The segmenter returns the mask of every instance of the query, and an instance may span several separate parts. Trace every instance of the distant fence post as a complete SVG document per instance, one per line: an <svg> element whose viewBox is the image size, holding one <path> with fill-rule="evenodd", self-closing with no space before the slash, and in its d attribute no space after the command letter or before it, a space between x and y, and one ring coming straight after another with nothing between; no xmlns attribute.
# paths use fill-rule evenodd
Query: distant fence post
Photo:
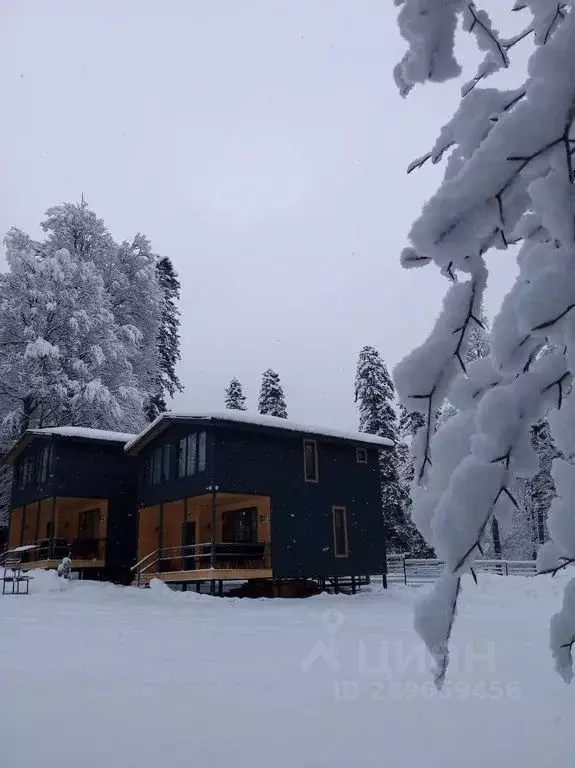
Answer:
<svg viewBox="0 0 575 768"><path fill-rule="evenodd" d="M508 562L506 560L505 563L505 575L508 576L509 574L508 566Z"/></svg>
<svg viewBox="0 0 575 768"><path fill-rule="evenodd" d="M407 578L406 559L404 555L403 557L403 561L404 581L404 585L407 585Z"/></svg>

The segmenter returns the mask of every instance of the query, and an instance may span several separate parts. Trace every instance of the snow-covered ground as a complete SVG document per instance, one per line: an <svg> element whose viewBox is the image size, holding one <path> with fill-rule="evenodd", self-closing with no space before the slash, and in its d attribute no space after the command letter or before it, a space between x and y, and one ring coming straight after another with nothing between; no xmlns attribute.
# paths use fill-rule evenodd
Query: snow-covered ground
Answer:
<svg viewBox="0 0 575 768"><path fill-rule="evenodd" d="M259 768L398 766L427 768L505 766L523 768L572 765L575 742L572 717L575 688L566 686L552 669L547 640L548 617L560 606L562 580L483 576L478 587L465 581L453 642L454 656L445 689L439 697L432 688L420 641L412 629L412 605L423 590L395 585L386 593L377 587L356 596L322 596L305 600L237 600L173 593L161 584L147 591L86 582L68 583L63 591L53 575L37 574L29 597L0 596L0 764L29 768L59 768L64 765L98 768L216 767Z"/></svg>

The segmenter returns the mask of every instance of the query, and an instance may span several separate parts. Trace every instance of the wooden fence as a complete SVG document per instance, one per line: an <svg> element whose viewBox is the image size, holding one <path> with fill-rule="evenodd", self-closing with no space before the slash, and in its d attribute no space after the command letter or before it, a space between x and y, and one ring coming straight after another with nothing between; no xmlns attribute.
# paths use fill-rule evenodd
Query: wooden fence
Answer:
<svg viewBox="0 0 575 768"><path fill-rule="evenodd" d="M388 566L388 581L409 584L432 582L440 578L444 570L445 562L437 559L414 559L399 555L389 554L387 558ZM536 564L534 560L517 561L503 560L491 560L479 559L474 562L474 570L478 573L490 573L505 576L511 575L530 576L536 575Z"/></svg>

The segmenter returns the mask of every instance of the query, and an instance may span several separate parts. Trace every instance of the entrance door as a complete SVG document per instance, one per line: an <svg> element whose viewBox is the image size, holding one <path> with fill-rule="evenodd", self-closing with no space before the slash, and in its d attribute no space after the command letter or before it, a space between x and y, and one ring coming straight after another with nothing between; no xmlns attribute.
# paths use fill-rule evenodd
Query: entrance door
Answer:
<svg viewBox="0 0 575 768"><path fill-rule="evenodd" d="M183 532L182 539L184 547L190 546L190 547L196 544L196 520L192 521L187 521L183 523ZM189 550L184 550L183 565L183 570L192 570L196 568L195 552L194 548Z"/></svg>

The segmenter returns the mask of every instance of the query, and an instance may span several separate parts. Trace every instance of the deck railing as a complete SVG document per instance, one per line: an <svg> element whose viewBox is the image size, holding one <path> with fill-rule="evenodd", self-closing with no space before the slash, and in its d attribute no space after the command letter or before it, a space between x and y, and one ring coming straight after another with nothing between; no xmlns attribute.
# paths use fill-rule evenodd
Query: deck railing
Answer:
<svg viewBox="0 0 575 768"><path fill-rule="evenodd" d="M47 561L61 560L65 557L69 557L73 560L86 561L105 561L106 555L106 539L70 539L57 538L43 540L18 548L8 549L0 558L8 556L12 553L17 552L23 565Z"/></svg>
<svg viewBox="0 0 575 768"><path fill-rule="evenodd" d="M210 542L159 548L143 558L131 569L139 586L142 574L173 572L171 571L204 570L267 569L271 568L271 549L269 543L221 542L214 545Z"/></svg>

